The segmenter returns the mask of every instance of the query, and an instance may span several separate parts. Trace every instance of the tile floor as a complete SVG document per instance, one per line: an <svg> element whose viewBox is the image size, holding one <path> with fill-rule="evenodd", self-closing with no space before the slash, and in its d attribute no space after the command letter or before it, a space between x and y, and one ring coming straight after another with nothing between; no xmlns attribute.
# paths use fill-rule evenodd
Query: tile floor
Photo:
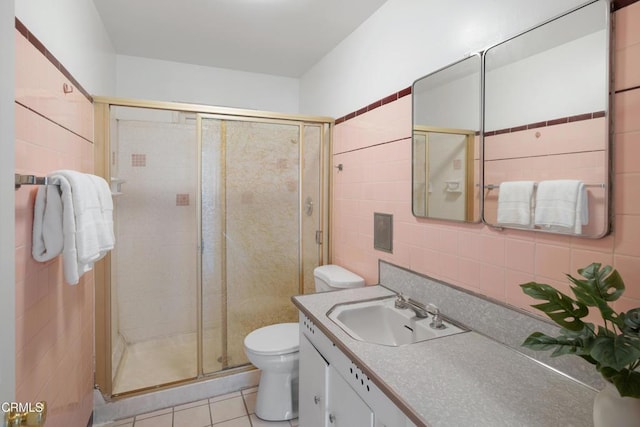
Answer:
<svg viewBox="0 0 640 427"><path fill-rule="evenodd" d="M254 411L257 388L253 387L241 391L186 404L168 408L105 424L99 424L100 427L221 427L298 427L298 420L279 422L268 422L261 420L255 416Z"/></svg>

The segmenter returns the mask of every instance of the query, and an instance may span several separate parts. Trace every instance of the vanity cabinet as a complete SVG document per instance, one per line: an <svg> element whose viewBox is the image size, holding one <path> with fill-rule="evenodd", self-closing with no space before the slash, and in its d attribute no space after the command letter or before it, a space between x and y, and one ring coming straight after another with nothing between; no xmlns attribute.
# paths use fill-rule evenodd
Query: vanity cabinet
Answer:
<svg viewBox="0 0 640 427"><path fill-rule="evenodd" d="M325 427L327 420L327 383L329 372L329 364L313 346L305 336L301 334L299 352L300 357L299 364L299 384L301 384L299 391L299 423L304 426L311 427Z"/></svg>
<svg viewBox="0 0 640 427"><path fill-rule="evenodd" d="M342 377L334 367L330 365L329 370L329 378L327 391L328 395L328 407L327 409L330 427L351 427L356 426L369 427L373 427L374 413Z"/></svg>
<svg viewBox="0 0 640 427"><path fill-rule="evenodd" d="M299 424L305 427L410 427L414 425L368 377L363 371L317 328L310 319L301 313L300 317L299 384Z"/></svg>

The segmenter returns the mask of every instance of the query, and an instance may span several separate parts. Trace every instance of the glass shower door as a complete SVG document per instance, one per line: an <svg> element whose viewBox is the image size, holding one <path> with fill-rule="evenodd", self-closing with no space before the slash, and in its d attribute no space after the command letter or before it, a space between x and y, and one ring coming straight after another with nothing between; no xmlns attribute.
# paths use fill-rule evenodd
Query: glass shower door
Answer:
<svg viewBox="0 0 640 427"><path fill-rule="evenodd" d="M201 120L202 165L202 234L203 247L202 270L203 298L203 365L205 374L247 364L243 346L244 337L253 330L265 325L297 321L297 312L289 298L300 293L303 278L302 241L311 240L312 255L308 257L307 264L315 266L319 260L315 234L319 223L301 219L304 204L302 192L316 204L316 213L311 209L309 217L320 218L320 178L316 177L308 186L314 190L303 190L304 133L302 124L263 120L240 120L203 116ZM320 130L316 128L317 144L310 143L311 160L307 164L317 175L321 167L313 165L319 161ZM308 140L313 140L314 130L310 128Z"/></svg>
<svg viewBox="0 0 640 427"><path fill-rule="evenodd" d="M114 197L114 220L117 245L111 255L111 333L113 394L115 395L197 377L196 295L197 285L197 224L196 220L197 178L197 154L195 115L170 111L125 107L112 107L110 128L111 140L110 148L112 181L120 181L121 194Z"/></svg>

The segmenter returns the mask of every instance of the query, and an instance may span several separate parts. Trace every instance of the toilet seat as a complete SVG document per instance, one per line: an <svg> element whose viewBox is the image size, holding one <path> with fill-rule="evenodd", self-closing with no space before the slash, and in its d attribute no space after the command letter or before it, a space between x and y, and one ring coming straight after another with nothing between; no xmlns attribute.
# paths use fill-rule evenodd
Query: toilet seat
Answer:
<svg viewBox="0 0 640 427"><path fill-rule="evenodd" d="M282 323L266 326L255 330L246 336L244 342L246 349L258 355L281 355L298 352L299 348L299 323Z"/></svg>

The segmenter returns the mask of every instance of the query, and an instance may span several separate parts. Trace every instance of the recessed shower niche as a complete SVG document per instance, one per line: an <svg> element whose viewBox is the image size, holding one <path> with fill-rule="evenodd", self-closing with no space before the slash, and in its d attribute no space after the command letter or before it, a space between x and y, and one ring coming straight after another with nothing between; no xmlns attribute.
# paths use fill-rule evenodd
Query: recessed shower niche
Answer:
<svg viewBox="0 0 640 427"><path fill-rule="evenodd" d="M243 339L249 332L267 324L296 321L297 315L289 297L313 289L313 269L322 262L326 249L316 242L316 235L326 231L326 172L330 119L178 104L96 99L98 172L111 180L119 190L113 201L117 248L96 271L97 382L105 396L118 396L250 369L243 347ZM312 200L314 210L305 210L306 200Z"/></svg>

